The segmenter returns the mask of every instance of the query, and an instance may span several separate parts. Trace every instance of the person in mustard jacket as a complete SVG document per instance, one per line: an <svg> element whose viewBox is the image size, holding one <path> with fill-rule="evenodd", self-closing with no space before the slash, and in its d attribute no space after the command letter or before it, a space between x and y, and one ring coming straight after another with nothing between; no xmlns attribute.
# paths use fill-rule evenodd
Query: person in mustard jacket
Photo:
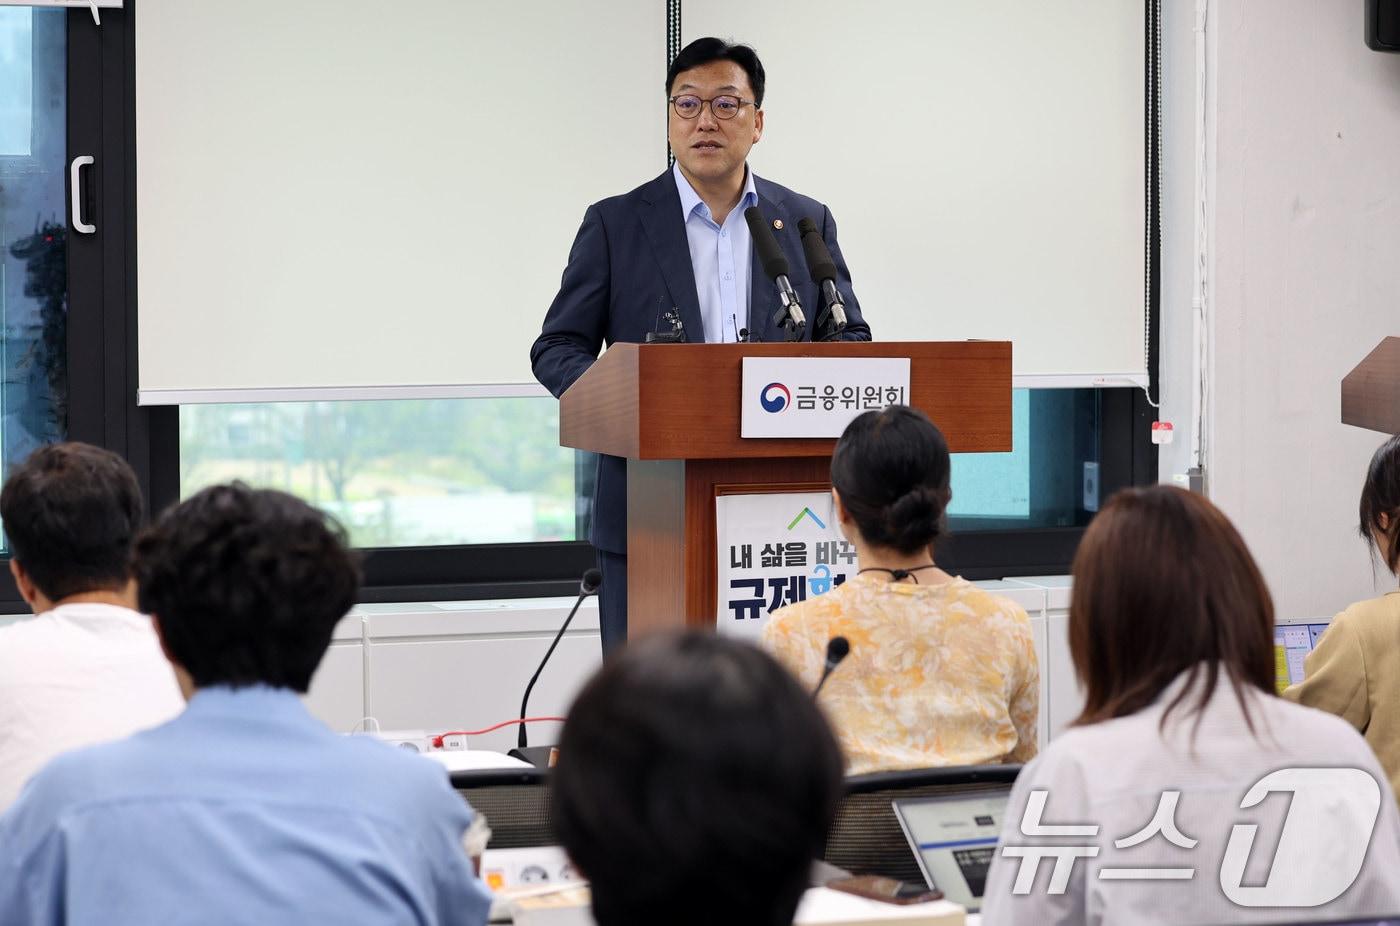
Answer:
<svg viewBox="0 0 1400 926"><path fill-rule="evenodd" d="M1400 588L1379 597L1352 604L1337 616L1305 660L1304 680L1284 691L1285 698L1339 715L1360 731L1375 752L1396 793L1400 796ZM1359 505L1359 531L1392 575L1400 575L1400 434L1383 443L1371 460Z"/></svg>

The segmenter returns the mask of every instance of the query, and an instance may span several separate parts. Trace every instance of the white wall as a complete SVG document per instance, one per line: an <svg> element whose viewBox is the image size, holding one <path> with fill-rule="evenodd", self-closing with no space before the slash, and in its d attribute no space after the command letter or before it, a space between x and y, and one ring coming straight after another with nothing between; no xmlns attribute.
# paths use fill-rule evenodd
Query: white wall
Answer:
<svg viewBox="0 0 1400 926"><path fill-rule="evenodd" d="M1394 262L1400 251L1400 56L1372 53L1362 42L1364 8L1359 0L1211 0L1208 24L1208 334L1211 354L1205 437L1209 493L1237 524L1262 566L1282 616L1331 614L1351 601L1373 594L1372 571L1355 526L1357 499L1367 460L1383 436L1340 424L1340 379L1385 335L1400 334L1400 295L1395 292ZM1184 433L1189 425L1189 359L1194 127L1194 77L1191 54L1192 3L1166 3L1164 47L1166 169L1164 217L1163 342L1165 411ZM1163 455L1162 476L1181 470L1183 449L1179 445Z"/></svg>
<svg viewBox="0 0 1400 926"><path fill-rule="evenodd" d="M1074 670L1068 639L1068 614L1071 584L1070 576L1037 576L974 583L980 587L1011 599L1024 608L1030 616L1040 675L1040 699L1038 723L1038 741L1041 747L1064 730L1083 708L1083 693Z"/></svg>
<svg viewBox="0 0 1400 926"><path fill-rule="evenodd" d="M374 717L382 730L420 730L430 734L479 729L519 716L520 699L526 684L574 600L553 598L498 601L359 605L337 627L332 646L312 682L306 702L312 711L336 731L349 732L367 716ZM582 683L601 665L596 599L583 605L533 692L530 703L531 716L562 716ZM514 726L470 739L471 747L504 752L516 744ZM549 723L531 726L532 743L557 742L559 724Z"/></svg>

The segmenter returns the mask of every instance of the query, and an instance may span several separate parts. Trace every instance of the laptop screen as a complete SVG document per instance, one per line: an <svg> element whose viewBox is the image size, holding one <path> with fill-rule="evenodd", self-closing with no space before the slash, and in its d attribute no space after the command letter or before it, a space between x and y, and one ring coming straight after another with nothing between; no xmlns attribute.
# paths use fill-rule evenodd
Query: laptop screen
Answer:
<svg viewBox="0 0 1400 926"><path fill-rule="evenodd" d="M960 792L943 796L895 800L892 806L929 886L942 891L947 899L972 911L979 909L988 870L995 852L1010 792L1008 786Z"/></svg>
<svg viewBox="0 0 1400 926"><path fill-rule="evenodd" d="M1278 691L1282 691L1291 684L1296 684L1304 680L1304 661L1328 626L1328 622L1315 622L1303 624L1276 625L1275 633L1276 682Z"/></svg>

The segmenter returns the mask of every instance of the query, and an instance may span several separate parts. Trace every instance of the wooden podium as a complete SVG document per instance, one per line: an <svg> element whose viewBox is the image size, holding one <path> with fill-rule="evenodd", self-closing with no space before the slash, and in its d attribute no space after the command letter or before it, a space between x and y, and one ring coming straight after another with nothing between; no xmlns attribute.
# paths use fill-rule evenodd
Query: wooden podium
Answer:
<svg viewBox="0 0 1400 926"><path fill-rule="evenodd" d="M1400 337L1387 337L1380 342L1374 350L1343 379L1341 390L1342 423L1379 431L1388 435L1400 433Z"/></svg>
<svg viewBox="0 0 1400 926"><path fill-rule="evenodd" d="M740 437L741 365L745 356L910 358L910 404L925 411L942 430L953 453L1012 450L1011 373L1012 348L1010 342L972 341L968 342L868 342L724 344L617 344L605 352L561 397L561 445L628 459L629 636L687 625L714 627L717 608L716 498L720 495L827 490L834 439L745 439Z"/></svg>

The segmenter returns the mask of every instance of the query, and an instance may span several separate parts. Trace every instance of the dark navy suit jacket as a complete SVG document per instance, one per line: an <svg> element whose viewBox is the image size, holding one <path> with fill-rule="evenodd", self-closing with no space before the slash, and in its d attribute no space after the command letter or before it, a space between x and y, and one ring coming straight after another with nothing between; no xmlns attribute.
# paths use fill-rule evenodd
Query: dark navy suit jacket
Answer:
<svg viewBox="0 0 1400 926"><path fill-rule="evenodd" d="M674 175L670 171L626 194L606 199L589 207L569 255L559 291L547 313L542 330L530 353L535 378L558 398L592 364L605 344L644 342L647 332L670 329L668 324L657 325L662 312L677 308L689 342L709 341L704 330L681 205ZM871 340L853 292L846 264L837 243L836 224L824 204L755 175L759 207L770 223L780 219L784 227L773 231L791 266L790 278L809 320L806 337L810 339L820 304L818 287L811 282L798 231L798 220L810 217L821 231L835 261L848 318L843 340ZM626 553L626 460L605 455L600 458L591 540L598 549L614 553ZM784 341L785 333L771 322L779 304L776 287L763 272L754 248L749 318L737 322L764 341Z"/></svg>

